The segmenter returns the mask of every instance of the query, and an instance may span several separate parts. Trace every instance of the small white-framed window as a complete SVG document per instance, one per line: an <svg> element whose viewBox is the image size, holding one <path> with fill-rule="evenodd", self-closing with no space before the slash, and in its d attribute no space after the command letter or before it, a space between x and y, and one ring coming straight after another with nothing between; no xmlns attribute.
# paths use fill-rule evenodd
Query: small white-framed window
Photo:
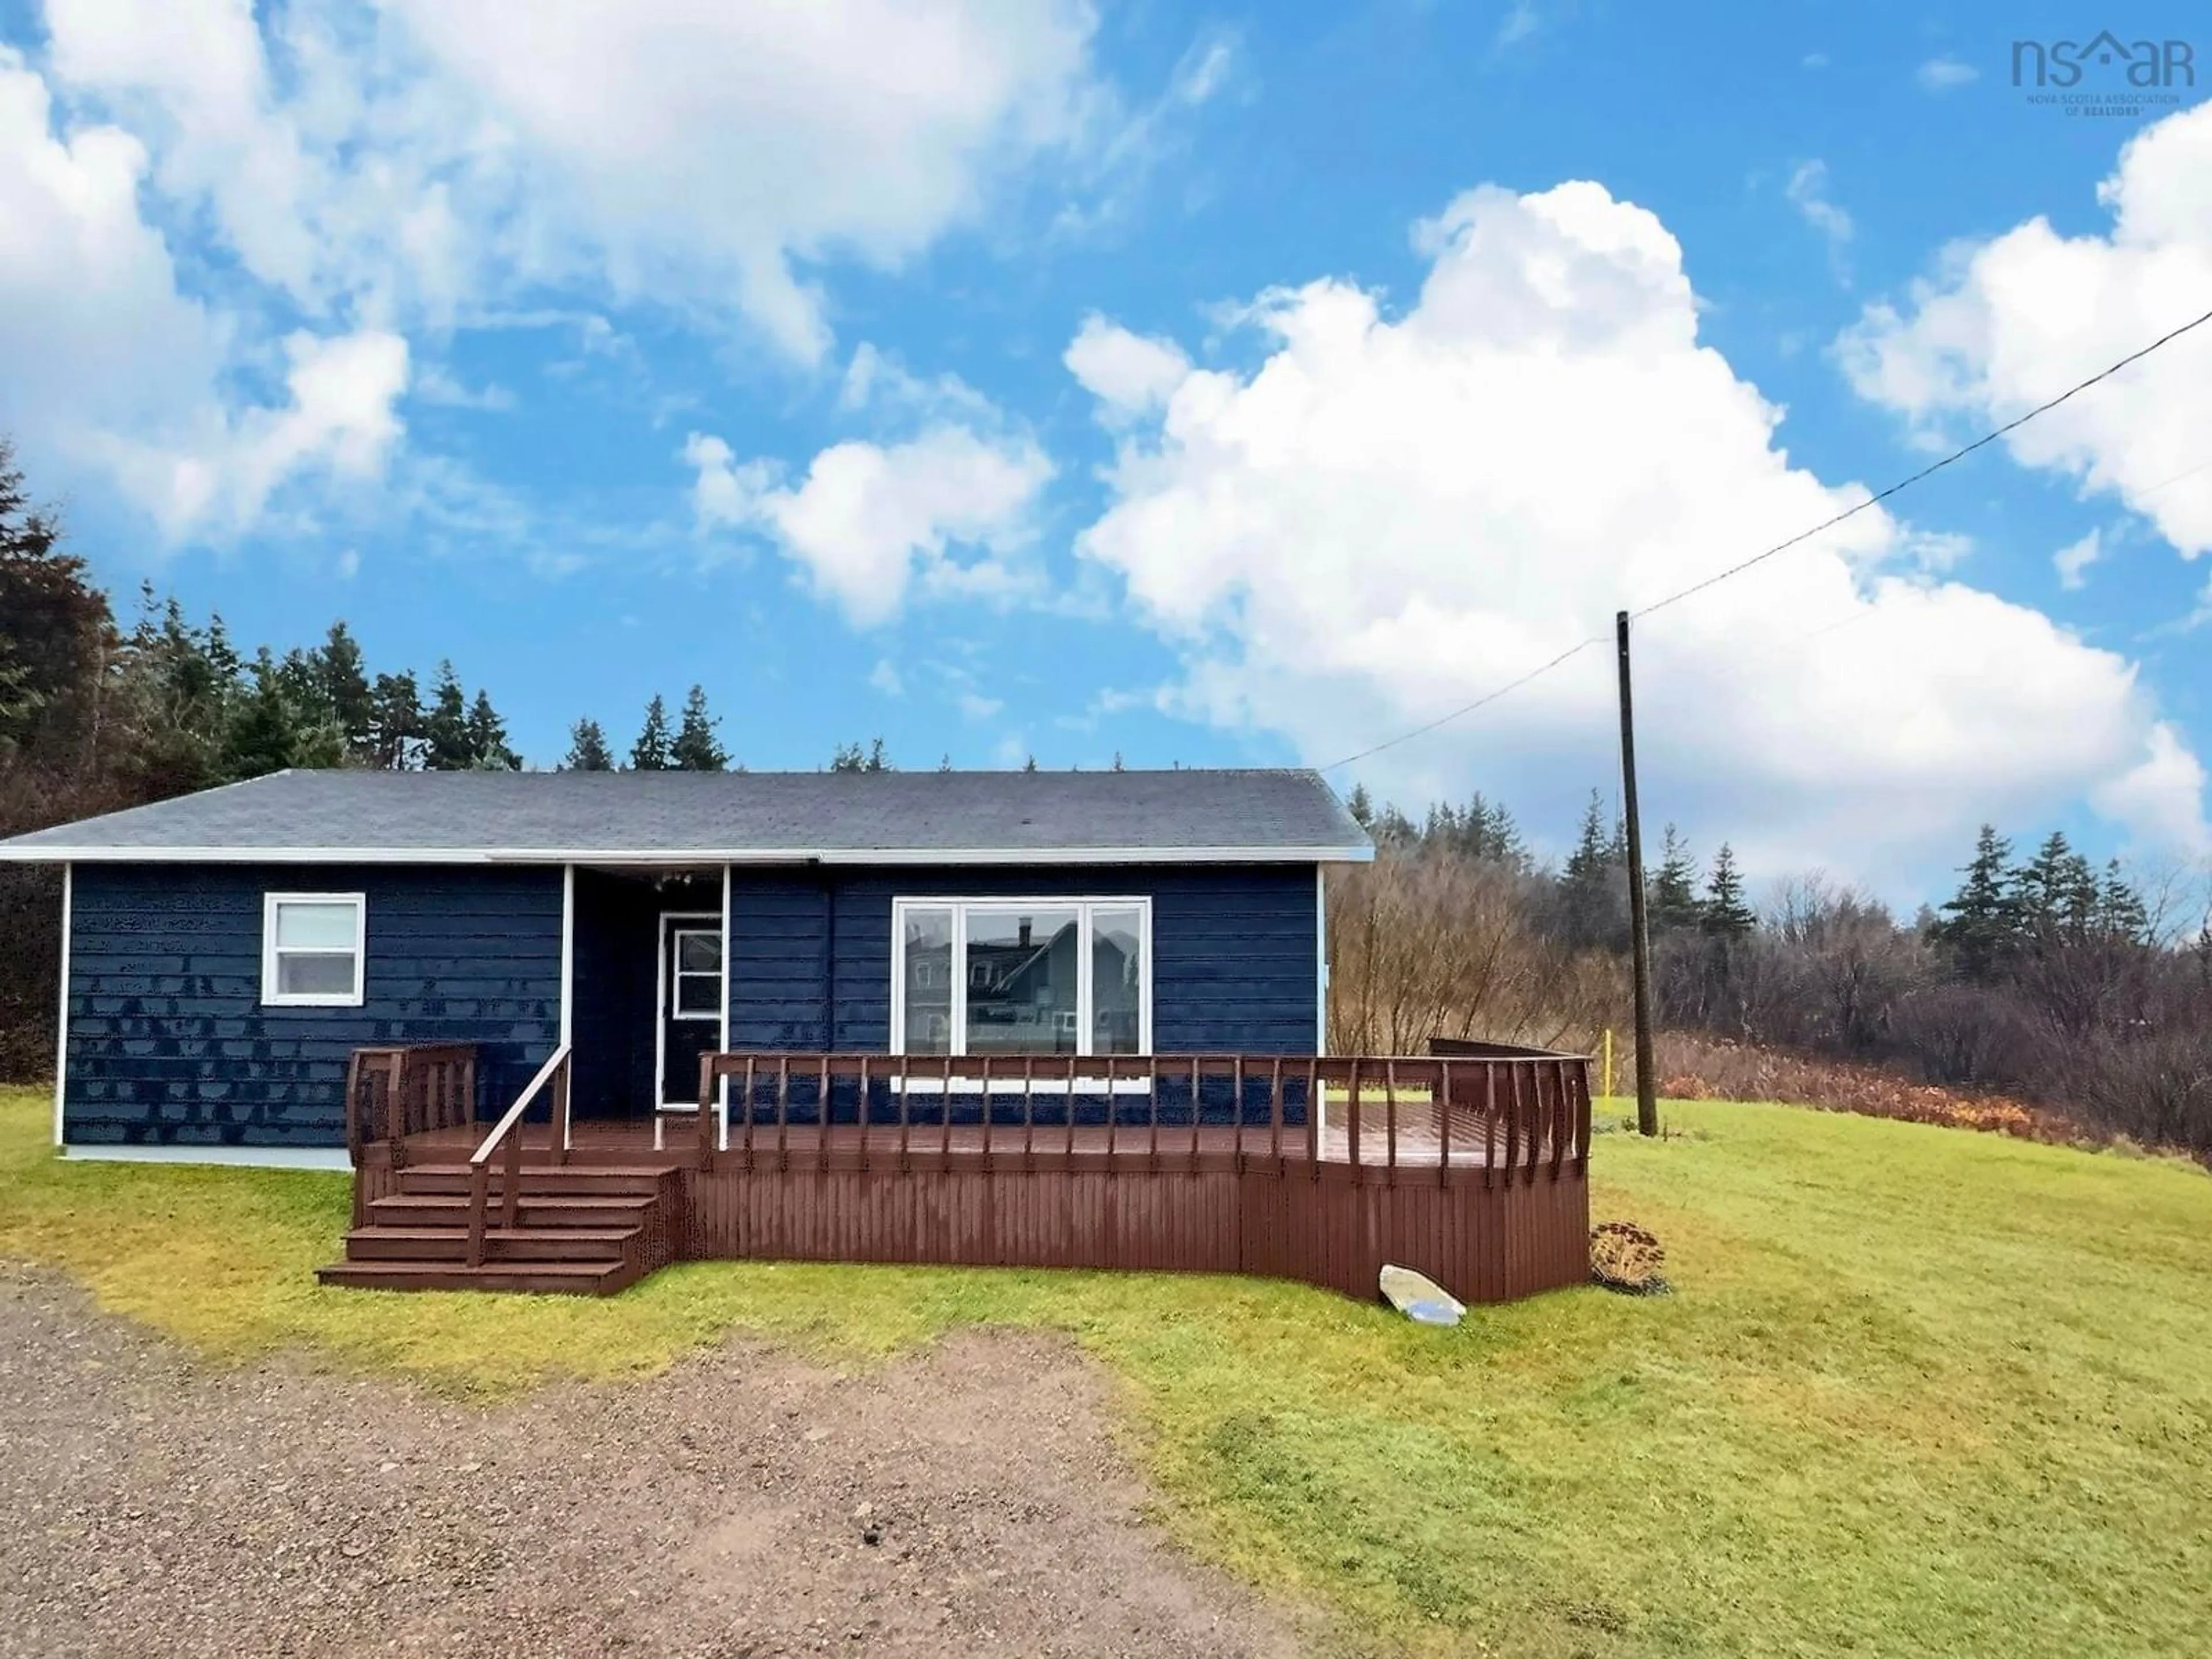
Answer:
<svg viewBox="0 0 2212 1659"><path fill-rule="evenodd" d="M1148 897L903 897L894 899L891 1046L896 1054L967 1055L1103 1055L1148 1054L1152 1040L1152 915Z"/></svg>
<svg viewBox="0 0 2212 1659"><path fill-rule="evenodd" d="M672 987L671 1017L683 1020L719 1020L721 1017L722 937L719 927L680 927L672 930L673 979Z"/></svg>
<svg viewBox="0 0 2212 1659"><path fill-rule="evenodd" d="M270 893L265 895L261 1000L263 1006L313 1007L360 1006L364 1000L366 900L361 893Z"/></svg>

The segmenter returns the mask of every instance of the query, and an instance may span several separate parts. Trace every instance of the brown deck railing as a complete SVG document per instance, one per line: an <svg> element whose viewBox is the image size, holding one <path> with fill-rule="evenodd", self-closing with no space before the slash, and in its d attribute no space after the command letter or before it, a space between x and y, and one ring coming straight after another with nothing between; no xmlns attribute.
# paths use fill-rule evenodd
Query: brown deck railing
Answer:
<svg viewBox="0 0 2212 1659"><path fill-rule="evenodd" d="M552 1091L547 1154L551 1164L565 1164L568 1152L570 1046L564 1042L558 1046L471 1155L466 1262L472 1268L484 1261L492 1159L503 1152L501 1226L512 1230L519 1224L523 1151L522 1121L528 1109L549 1085Z"/></svg>
<svg viewBox="0 0 2212 1659"><path fill-rule="evenodd" d="M701 1060L696 1148L669 1147L672 1254L690 1259L777 1259L1245 1273L1298 1279L1370 1297L1382 1264L1414 1266L1468 1302L1503 1300L1587 1279L1590 1103L1586 1057L1523 1049L1421 1056L897 1056L876 1054L721 1053ZM453 1127L455 1085L422 1083L453 1064L364 1050L355 1064L362 1135L407 1123L416 1149L448 1158L469 1146L465 1261L484 1263L490 1228L519 1221L526 1160L568 1158L569 1053L558 1048L487 1134ZM574 1161L633 1174L648 1126L588 1125ZM406 1149L370 1139L356 1179L356 1211L398 1186ZM525 1115L550 1089L551 1124L543 1155Z"/></svg>
<svg viewBox="0 0 2212 1659"><path fill-rule="evenodd" d="M1073 1056L893 1056L859 1054L721 1053L702 1056L700 1067L699 1159L709 1168L717 1152L736 1152L749 1169L765 1153L787 1170L795 1158L828 1167L866 1167L879 1156L901 1170L975 1158L993 1169L1115 1168L1132 1158L1156 1171L1168 1160L1317 1177L1332 1164L1392 1184L1405 1175L1454 1182L1463 1174L1486 1185L1587 1168L1590 1107L1584 1058L1536 1050L1479 1057Z"/></svg>
<svg viewBox="0 0 2212 1659"><path fill-rule="evenodd" d="M1469 1302L1502 1300L1586 1279L1590 1097L1585 1057L1536 1051L1474 1056L903 1056L768 1053L709 1054L699 1069L701 1144L685 1174L690 1253L702 1256L1243 1273L1295 1279L1371 1297L1382 1264L1414 1266Z"/></svg>
<svg viewBox="0 0 2212 1659"><path fill-rule="evenodd" d="M475 1121L479 1050L471 1043L363 1048L352 1052L346 1089L346 1138L350 1161L358 1168L364 1147L374 1141L388 1141L396 1151L407 1135L468 1125Z"/></svg>

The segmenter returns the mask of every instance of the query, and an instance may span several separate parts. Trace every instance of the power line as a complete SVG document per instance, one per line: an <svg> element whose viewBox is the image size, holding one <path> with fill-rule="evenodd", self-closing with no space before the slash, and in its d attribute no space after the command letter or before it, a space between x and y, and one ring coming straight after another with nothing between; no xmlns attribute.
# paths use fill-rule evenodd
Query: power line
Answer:
<svg viewBox="0 0 2212 1659"><path fill-rule="evenodd" d="M1584 649L1604 642L1594 636L1577 643L1539 667L1479 698L1422 726L1318 769L1323 772L1337 769L1427 732L1472 712L1543 675Z"/></svg>
<svg viewBox="0 0 2212 1659"><path fill-rule="evenodd" d="M1855 623L1875 613L1877 607L1872 601L1863 601L1853 611L1798 636L1798 642L1808 641ZM2207 459L2142 489L2129 492L2129 503L2139 501L2166 489L2212 469L2212 458Z"/></svg>
<svg viewBox="0 0 2212 1659"><path fill-rule="evenodd" d="M1754 556L1633 612L1638 619L1727 580L1860 514L1975 453L2212 319L2212 311L2208 311L2023 414L1913 474L1821 523Z"/></svg>
<svg viewBox="0 0 2212 1659"><path fill-rule="evenodd" d="M1638 619L1729 579L1835 526L1934 475L2020 428L2212 319L2209 310L2020 416L1841 513L1751 557L1631 613ZM1520 678L1420 726L1320 768L1322 772L1338 769L1425 734L1474 712L1552 671L1584 649L1605 641L1594 636L1583 641ZM2203 469L2199 466L2152 487L2159 489Z"/></svg>
<svg viewBox="0 0 2212 1659"><path fill-rule="evenodd" d="M2212 458L2208 459L2143 489L2133 492L2133 499L2140 500L2212 468Z"/></svg>

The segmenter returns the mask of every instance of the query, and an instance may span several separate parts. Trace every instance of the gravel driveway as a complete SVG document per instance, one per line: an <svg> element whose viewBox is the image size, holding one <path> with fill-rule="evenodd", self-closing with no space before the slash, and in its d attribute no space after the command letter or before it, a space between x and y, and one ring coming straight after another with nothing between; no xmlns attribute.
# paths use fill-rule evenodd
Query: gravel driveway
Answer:
<svg viewBox="0 0 2212 1659"><path fill-rule="evenodd" d="M556 1388L491 1412L428 1396L402 1382L332 1377L285 1363L210 1370L46 1273L0 1266L0 1655L419 1654L770 1656L792 1654L1280 1655L1298 1650L1282 1613L1174 1553L1138 1518L1142 1492L1105 1432L1101 1377L1067 1346L1024 1334L971 1332L875 1375L849 1379L756 1346L730 1345L640 1385Z"/></svg>

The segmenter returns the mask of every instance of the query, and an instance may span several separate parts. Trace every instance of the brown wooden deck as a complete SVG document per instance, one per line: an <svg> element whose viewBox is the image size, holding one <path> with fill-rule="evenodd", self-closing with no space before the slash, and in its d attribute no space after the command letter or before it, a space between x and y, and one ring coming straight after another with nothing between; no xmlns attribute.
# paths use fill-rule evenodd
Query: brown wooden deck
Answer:
<svg viewBox="0 0 2212 1659"><path fill-rule="evenodd" d="M554 1061L555 1121L532 1125L517 1111L493 1133L459 1114L445 1071L436 1085L405 1081L404 1061L362 1111L399 1133L357 1133L356 1227L328 1281L369 1285L614 1291L670 1259L744 1258L1211 1271L1295 1278L1370 1297L1385 1261L1418 1267L1470 1303L1507 1299L1587 1279L1589 1096L1586 1063L1577 1056L1517 1054L1467 1059L1121 1058L1105 1091L1086 1089L1109 1062L1085 1060L1074 1090L1102 1121L1070 1109L1066 1062L1038 1061L946 1100L946 1064L875 1056L710 1055L702 1070L705 1112L666 1122L666 1150L655 1152L652 1121L565 1123L565 1092ZM1138 1076L1147 1092L1114 1097ZM725 1111L720 1081L735 1079Z"/></svg>

